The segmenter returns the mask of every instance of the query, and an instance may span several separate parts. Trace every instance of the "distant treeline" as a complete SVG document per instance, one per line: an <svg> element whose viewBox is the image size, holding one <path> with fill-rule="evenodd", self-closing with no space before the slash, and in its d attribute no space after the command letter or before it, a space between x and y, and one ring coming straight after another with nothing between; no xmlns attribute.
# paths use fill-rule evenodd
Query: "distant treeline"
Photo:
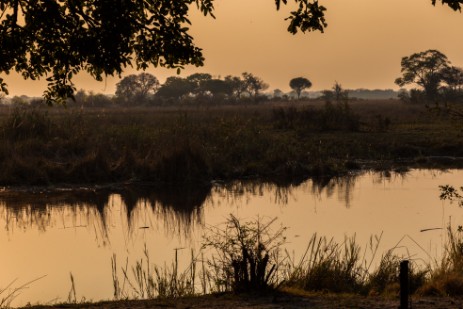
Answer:
<svg viewBox="0 0 463 309"><path fill-rule="evenodd" d="M116 93L111 95L89 92L82 90L77 91L73 100L68 100L67 105L72 106L104 107L109 106L164 106L197 104L206 105L236 104L243 103L258 103L268 101L289 101L313 99L320 99L329 100L338 83L330 90L318 91L307 91L313 85L307 78L297 77L290 80L289 84L292 90L288 92L284 92L279 89L265 92L270 86L260 78L250 73L245 72L240 76L226 76L222 78L217 78L207 73L195 73L184 78L176 76L168 77L162 85L153 74L145 73L135 74L124 77L116 86ZM398 98L399 92L390 89L382 90L354 89L356 90L344 90L346 96L352 99L391 99ZM2 104L25 105L39 105L43 103L41 98L31 98L23 95L10 98L3 98Z"/></svg>
<svg viewBox="0 0 463 309"><path fill-rule="evenodd" d="M188 105L221 105L259 103L267 101L292 101L318 99L326 102L357 99L372 100L399 99L405 103L416 103L428 106L433 103L437 108L441 105L447 108L455 103L460 104L463 100L463 68L451 65L446 55L436 50L428 50L403 57L401 63L401 77L396 78L395 82L398 86L407 88L402 88L398 91L390 89L358 89L346 90L336 81L331 89L319 91L309 91L313 84L308 78L300 76L292 78L288 82L291 91L285 92L279 89L268 91L269 85L261 78L251 73L245 72L238 76L228 75L224 77L214 76L208 73L195 73L186 77L174 76L168 77L162 85L154 75L145 72L126 76L117 83L115 94L108 95L89 93L84 90L77 91L71 99L67 101L67 105L103 107L110 106L165 106ZM1 103L24 104L43 104L45 100L37 98L32 99L24 96L10 98L2 98Z"/></svg>
<svg viewBox="0 0 463 309"><path fill-rule="evenodd" d="M399 92L391 89L384 89L386 90L378 89L371 90L367 89L356 89L352 90L348 90L349 96L349 97L353 98L362 99L376 99L380 100L385 99L397 99L398 97Z"/></svg>

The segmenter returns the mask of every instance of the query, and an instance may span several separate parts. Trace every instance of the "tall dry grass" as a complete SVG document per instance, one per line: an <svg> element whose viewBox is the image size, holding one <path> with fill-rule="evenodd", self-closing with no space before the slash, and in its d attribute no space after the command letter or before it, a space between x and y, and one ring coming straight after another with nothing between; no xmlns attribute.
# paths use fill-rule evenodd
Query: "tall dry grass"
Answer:
<svg viewBox="0 0 463 309"><path fill-rule="evenodd" d="M179 263L176 249L174 259L171 265L167 265L161 266L151 263L149 254L145 245L144 257L134 263L136 264L129 267L128 257L123 267L118 267L117 258L114 254L111 260L112 277L114 294L114 299L118 300L125 299L142 299L163 298L173 298L194 295L197 293L195 285L197 281L196 265L198 264L198 259L192 250L191 256L191 260L186 269L182 270L179 269ZM202 286L201 290L206 291L205 286Z"/></svg>
<svg viewBox="0 0 463 309"><path fill-rule="evenodd" d="M192 253L191 260L183 271L179 269L179 262L176 256L171 265L151 265L148 254L145 250L145 259L136 262L131 268L127 263L119 270L116 264L116 257L112 259L114 291L115 299L165 297L172 298L193 295L232 291L236 293L271 291L277 289L315 291L338 293L349 293L367 295L383 295L389 297L398 297L400 289L399 278L400 263L405 257L395 256L393 248L383 254L377 267L372 266L377 255L382 236L372 237L369 244L363 248L357 242L355 237L347 237L340 243L331 238L315 235L310 239L306 249L298 258L284 250L285 240L285 227L273 227L277 219L246 221L246 223L231 215L222 225L211 228L203 238L203 251L196 255ZM412 262L409 274L410 292L430 295L430 292L439 291L440 295L457 293L462 274L460 269L461 255L455 256L455 247L449 247L448 261L439 268L424 267ZM445 278L445 286L441 286L442 278ZM117 273L122 272L122 277Z"/></svg>
<svg viewBox="0 0 463 309"><path fill-rule="evenodd" d="M395 101L351 101L347 106L310 101L296 104L269 103L249 106L154 108L61 109L57 108L0 110L0 185L35 185L128 182L187 183L206 183L213 179L228 180L250 178L258 178L280 182L316 176L330 176L342 174L353 168L393 168L400 165L417 166L434 166L435 162L429 158L441 156L452 157L463 156L463 140L458 127L449 116L428 113L424 107L400 104ZM446 162L438 162L440 166L463 165L460 159Z"/></svg>

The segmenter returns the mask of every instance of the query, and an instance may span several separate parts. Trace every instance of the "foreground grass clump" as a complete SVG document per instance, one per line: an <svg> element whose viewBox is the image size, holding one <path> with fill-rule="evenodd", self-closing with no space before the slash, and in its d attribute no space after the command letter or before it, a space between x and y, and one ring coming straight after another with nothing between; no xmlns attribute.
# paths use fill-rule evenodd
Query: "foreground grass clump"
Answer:
<svg viewBox="0 0 463 309"><path fill-rule="evenodd" d="M318 291L347 292L356 292L361 291L362 287L363 271L360 261L360 248L356 243L354 238L345 239L344 245L340 245L332 239L329 240L324 237L319 237L315 234L310 240L305 253L297 265L291 262L289 276L285 285L298 287L305 290Z"/></svg>
<svg viewBox="0 0 463 309"><path fill-rule="evenodd" d="M463 226L459 225L455 230L450 224L447 228L447 242L445 246L445 253L440 263L436 263L436 265L432 271L429 279L419 291L422 295L457 296L463 295ZM439 186L441 191L440 198L442 200L447 200L452 203L455 202L461 207L463 207L463 186L457 189L448 185Z"/></svg>
<svg viewBox="0 0 463 309"><path fill-rule="evenodd" d="M161 266L151 264L149 254L146 247L144 253L145 257L136 262L136 264L129 269L128 263L128 259L123 267L118 268L117 259L115 255L111 258L111 264L114 295L114 300L133 299L173 298L196 295L195 286L195 279L196 275L195 271L196 261L192 251L192 258L189 269L183 272L179 271L177 252L173 263L169 266L159 267ZM119 272L123 273L121 280Z"/></svg>
<svg viewBox="0 0 463 309"><path fill-rule="evenodd" d="M124 266L119 269L115 255L111 260L113 278L114 295L115 299L142 298L172 298L219 292L261 292L275 289L280 282L280 247L286 239L283 237L284 227L272 232L271 228L276 219L267 221L258 219L255 221L242 223L233 215L221 227L211 227L208 234L204 236L201 254L197 255L192 251L191 258L185 270L180 270L176 250L173 265L161 267L150 263L149 254L145 248L145 258L138 261L129 269L127 260Z"/></svg>
<svg viewBox="0 0 463 309"><path fill-rule="evenodd" d="M149 263L149 255L145 252L146 261L139 261L132 268L132 277L128 269L128 263L121 269L123 276L119 279L115 256L112 260L113 270L114 294L116 299L134 298L174 297L221 292L248 293L279 290L342 293L365 295L381 295L394 298L398 297L400 288L399 281L399 266L402 259L390 250L384 254L376 267L372 267L381 237L373 237L369 245L369 250L363 250L357 243L354 237L346 238L342 244L330 239L313 234L305 251L298 260L284 250L286 227L272 228L277 219L266 220L260 219L244 222L231 215L222 226L211 227L203 239L203 251L197 255L192 253L191 260L184 271L180 271L177 256L171 266L162 268ZM434 277L441 272L427 267L422 268L413 263L409 273L410 293L421 293L438 282ZM121 281L126 283L124 288ZM459 279L463 278L461 273Z"/></svg>
<svg viewBox="0 0 463 309"><path fill-rule="evenodd" d="M362 101L339 104L311 101L295 105L276 103L247 106L199 107L127 109L123 108L91 109L86 110L54 108L0 108L0 185L96 184L118 182L202 183L215 179L230 180L248 178L258 178L279 182L306 178L310 176L324 177L343 174L352 169L365 168L391 169L402 166L413 167L436 167L463 166L462 160L452 158L463 156L463 137L459 128L449 115L430 114L421 106L407 105L393 101Z"/></svg>
<svg viewBox="0 0 463 309"><path fill-rule="evenodd" d="M383 255L377 268L371 270L381 237L372 237L367 250L362 250L361 246L356 242L355 237L346 237L343 243L338 243L331 238L321 237L315 234L310 240L305 252L296 264L292 258L287 265L283 285L290 288L297 288L308 291L314 291L340 293L350 293L366 295L390 295L397 296L399 292L399 266L402 258L393 254L393 250L390 250ZM412 267L409 275L411 293L424 284L427 270L422 270Z"/></svg>
<svg viewBox="0 0 463 309"><path fill-rule="evenodd" d="M430 274L430 278L418 292L423 295L440 296L459 296L463 295L463 229L460 225L456 231L450 225L447 229L447 243L445 249L445 253L441 261Z"/></svg>
<svg viewBox="0 0 463 309"><path fill-rule="evenodd" d="M224 228L214 228L205 237L203 243L203 247L213 249L214 259L208 264L213 268L216 282L221 283L222 287L220 289L238 292L272 289L276 287L279 283L280 278L278 276L280 264L280 248L285 241L283 234L286 229L282 227L275 231L270 230L276 219L266 222L259 219L252 222L242 223L235 217L231 215Z"/></svg>
<svg viewBox="0 0 463 309"><path fill-rule="evenodd" d="M392 250L388 250L382 257L379 265L368 277L366 288L369 294L381 294L389 296L398 296L400 289L399 273L401 258L393 254ZM412 294L425 285L428 279L428 276L431 271L428 266L419 268L415 263L410 263L409 276L409 292Z"/></svg>

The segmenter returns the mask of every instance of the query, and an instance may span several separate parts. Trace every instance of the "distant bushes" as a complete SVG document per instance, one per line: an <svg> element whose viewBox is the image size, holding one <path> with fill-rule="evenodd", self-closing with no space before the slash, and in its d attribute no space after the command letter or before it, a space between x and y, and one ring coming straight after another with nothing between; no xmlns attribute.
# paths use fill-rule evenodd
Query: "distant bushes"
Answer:
<svg viewBox="0 0 463 309"><path fill-rule="evenodd" d="M48 114L33 108L22 107L24 108L16 108L8 115L3 124L2 129L3 137L12 140L23 140L31 138L45 139L50 136L52 129L52 123Z"/></svg>
<svg viewBox="0 0 463 309"><path fill-rule="evenodd" d="M409 91L403 89L400 91L398 96L400 100L404 102L404 103L419 104L424 104L428 102L427 99L425 92L421 90L414 88Z"/></svg>
<svg viewBox="0 0 463 309"><path fill-rule="evenodd" d="M349 94L347 90L344 90L340 84L336 82L331 90L325 90L322 97L325 101L322 108L305 108L299 111L294 106L286 109L280 108L273 111L273 119L277 127L282 128L292 128L296 125L311 131L348 131L352 132L359 131L360 127L360 116L354 113L349 104Z"/></svg>
<svg viewBox="0 0 463 309"><path fill-rule="evenodd" d="M306 130L318 132L331 131L346 131L355 132L360 130L360 117L354 113L347 103L335 104L330 102L326 102L322 109L318 109L313 107L309 107L301 109L300 110L294 107L284 108L285 107L274 108L272 114L275 128L282 129L293 129L297 127L303 128Z"/></svg>

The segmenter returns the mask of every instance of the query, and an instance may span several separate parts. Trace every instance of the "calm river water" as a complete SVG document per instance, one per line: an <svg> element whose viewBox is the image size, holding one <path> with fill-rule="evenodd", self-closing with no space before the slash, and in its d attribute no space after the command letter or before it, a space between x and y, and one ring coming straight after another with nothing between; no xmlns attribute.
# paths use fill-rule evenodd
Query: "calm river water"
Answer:
<svg viewBox="0 0 463 309"><path fill-rule="evenodd" d="M145 246L152 264L171 265L177 248L179 262L185 264L191 259L191 248L199 251L203 234L207 228L224 222L230 213L243 220L279 217L275 225L288 227L286 248L295 255L302 254L313 234L328 236L342 242L345 236L355 235L358 243L365 248L371 236L382 234L379 255L393 248L398 255L426 262L439 258L442 254L442 246L445 241L445 228L451 220L455 226L463 222L463 211L455 204L439 200L439 185L448 184L460 187L463 183L463 171L413 170L404 174L385 175L370 173L336 179L323 183L316 183L310 180L296 186L278 187L273 185L235 183L224 186L218 184L200 191L192 191L183 189L154 192L147 190L123 190L119 192L102 192L83 191L78 193L67 191L52 193L1 193L0 198L0 289L11 283L13 288L40 277L21 291L12 304L14 306L39 303L45 304L66 301L71 290L71 273L74 281L75 295L78 301L85 299L94 301L113 298L111 259L114 255L119 265L133 265L144 256Z"/></svg>

